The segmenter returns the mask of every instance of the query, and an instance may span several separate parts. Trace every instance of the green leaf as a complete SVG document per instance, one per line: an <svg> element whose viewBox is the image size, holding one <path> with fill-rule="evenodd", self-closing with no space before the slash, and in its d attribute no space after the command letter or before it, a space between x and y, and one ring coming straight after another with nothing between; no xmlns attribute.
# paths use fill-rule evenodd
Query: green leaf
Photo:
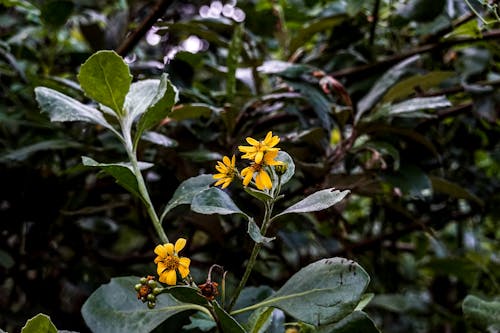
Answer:
<svg viewBox="0 0 500 333"><path fill-rule="evenodd" d="M177 105L174 110L170 113L169 117L179 121L189 119L208 118L213 113L220 113L221 109L207 104L201 103L190 103L186 104Z"/></svg>
<svg viewBox="0 0 500 333"><path fill-rule="evenodd" d="M317 88L317 87L307 83L295 81L286 81L295 91L299 91L303 97L303 100L311 105L312 108L321 122L321 126L326 130L330 130L332 126L332 121L330 117L333 107L332 103L328 100L324 93Z"/></svg>
<svg viewBox="0 0 500 333"><path fill-rule="evenodd" d="M191 330L198 329L204 332L208 332L216 327L216 324L214 320L210 316L205 313L201 312L198 312L191 316L190 317L190 324L182 326L186 330Z"/></svg>
<svg viewBox="0 0 500 333"><path fill-rule="evenodd" d="M251 187L244 187L244 191L257 199L265 202L266 201L271 200L274 198L272 196L265 192Z"/></svg>
<svg viewBox="0 0 500 333"><path fill-rule="evenodd" d="M226 192L216 187L212 187L202 191L195 195L192 201L191 205L191 209L195 212L208 215L211 214L229 215L230 214L241 214L249 218L244 212L239 209L230 197Z"/></svg>
<svg viewBox="0 0 500 333"><path fill-rule="evenodd" d="M257 243L268 243L274 240L276 238L274 237L270 238L266 237L261 234L260 229L251 217L248 222L248 227L247 231L251 238Z"/></svg>
<svg viewBox="0 0 500 333"><path fill-rule="evenodd" d="M44 314L40 313L35 316L27 321L24 327L22 328L21 333L57 333L57 329L51 321L50 317Z"/></svg>
<svg viewBox="0 0 500 333"><path fill-rule="evenodd" d="M259 303L233 312L234 314L266 306L277 307L297 319L317 326L339 321L350 314L354 310L369 282L369 277L362 267L353 261L342 258L330 258L320 260L305 267L291 277L274 295Z"/></svg>
<svg viewBox="0 0 500 333"><path fill-rule="evenodd" d="M42 112L48 113L49 117L52 122L67 122L80 121L100 125L111 130L116 134L119 135L114 129L106 120L101 112L96 109L81 103L74 99L55 90L44 87L36 87L35 90L36 99L40 107Z"/></svg>
<svg viewBox="0 0 500 333"><path fill-rule="evenodd" d="M432 186L429 178L427 174L415 165L404 165L396 172L390 173L382 175L382 178L389 182L392 186L400 188L403 194L413 197L421 199L432 195Z"/></svg>
<svg viewBox="0 0 500 333"><path fill-rule="evenodd" d="M233 35L229 46L227 60L227 68L226 91L226 96L227 100L231 102L234 96L236 89L236 70L238 66L240 54L243 42L242 43L242 38L244 30L244 26L242 22L241 24L236 25L234 29Z"/></svg>
<svg viewBox="0 0 500 333"><path fill-rule="evenodd" d="M178 146L178 142L162 134L156 132L149 131L145 132L144 132L141 138L146 141L165 147L169 148L176 147Z"/></svg>
<svg viewBox="0 0 500 333"><path fill-rule="evenodd" d="M156 297L156 308L150 309L135 296L134 285L139 282L139 277L130 277L122 277L112 278L109 283L101 286L87 299L82 308L82 315L88 327L94 332L120 333L127 332L150 332L156 327L168 318L178 313L189 310L199 310L204 311L204 308L198 305L180 302L168 294L161 294Z"/></svg>
<svg viewBox="0 0 500 333"><path fill-rule="evenodd" d="M394 116L400 116L408 114L413 113L420 110L430 110L448 107L452 105L446 97L447 96L437 96L433 97L419 97L410 99L390 106L388 111L389 115Z"/></svg>
<svg viewBox="0 0 500 333"><path fill-rule="evenodd" d="M416 75L403 80L391 87L383 97L381 101L385 103L403 99L415 94L416 88L422 91L425 91L431 88L436 87L444 81L454 75L456 73L449 71L434 71L429 73Z"/></svg>
<svg viewBox="0 0 500 333"><path fill-rule="evenodd" d="M283 332L285 316L281 310L270 307L265 307L257 309L253 312L245 326L247 329L248 333L279 333Z"/></svg>
<svg viewBox="0 0 500 333"><path fill-rule="evenodd" d="M132 83L128 92L125 98L123 109L127 111L126 112L127 117L130 117L132 121L135 120L145 112L152 104L154 99L158 92L158 89L160 84L160 80L154 79L146 79L148 80L143 80Z"/></svg>
<svg viewBox="0 0 500 333"><path fill-rule="evenodd" d="M360 120L362 115L374 107L376 104L388 90L392 86L405 75L411 71L411 67L421 58L417 55L404 60L399 63L386 72L386 73L379 78L367 94L361 99L357 105L357 112L355 116L355 123Z"/></svg>
<svg viewBox="0 0 500 333"><path fill-rule="evenodd" d="M41 19L44 24L52 28L58 28L64 25L68 19L71 15L75 6L73 2L69 1L59 0L44 2L41 8Z"/></svg>
<svg viewBox="0 0 500 333"><path fill-rule="evenodd" d="M280 181L281 185L285 184L292 178L295 173L295 166L294 162L292 158L289 154L284 151L279 151L277 156L274 160L284 162L287 166L287 168L284 174L280 176Z"/></svg>
<svg viewBox="0 0 500 333"><path fill-rule="evenodd" d="M329 30L336 26L340 24L348 18L348 16L344 14L338 14L331 16L327 17L323 17L309 22L300 28L290 41L289 46L289 54L293 54L297 49L305 44L314 35L319 32Z"/></svg>
<svg viewBox="0 0 500 333"><path fill-rule="evenodd" d="M380 330L376 326L369 316L365 313L361 311L354 311L346 317L340 321L336 323L331 325L323 326L318 327L317 333L351 333L355 332L372 333L380 333Z"/></svg>
<svg viewBox="0 0 500 333"><path fill-rule="evenodd" d="M87 96L102 104L111 108L119 116L124 116L123 106L132 81L132 77L128 66L120 56L116 52L103 50L95 53L81 66L78 76L78 79L82 88Z"/></svg>
<svg viewBox="0 0 500 333"><path fill-rule="evenodd" d="M237 333L246 333L243 327L218 304L219 303L215 301L211 303L213 304L213 306L221 327L222 332Z"/></svg>
<svg viewBox="0 0 500 333"><path fill-rule="evenodd" d="M173 287L164 288L162 293L167 293L171 295L178 300L182 302L196 304L204 306L208 304L206 298L200 294L199 289L188 286L171 286Z"/></svg>
<svg viewBox="0 0 500 333"><path fill-rule="evenodd" d="M275 216L276 217L286 214L293 213L301 213L318 211L326 209L334 205L344 199L350 192L349 190L340 191L330 188L315 192L302 200L291 206Z"/></svg>
<svg viewBox="0 0 500 333"><path fill-rule="evenodd" d="M485 332L492 332L487 328L495 328L497 332L500 325L500 301L486 301L473 295L467 295L462 304L462 308L466 322L478 329Z"/></svg>
<svg viewBox="0 0 500 333"><path fill-rule="evenodd" d="M82 163L86 166L93 167L97 167L101 169L107 173L115 178L116 182L122 186L131 193L137 197L142 199L138 186L137 180L131 166L127 164L123 163L117 163L109 164L99 163L91 158L83 156L82 159ZM152 166L152 164L142 162L139 166L142 169L148 168Z"/></svg>
<svg viewBox="0 0 500 333"><path fill-rule="evenodd" d="M137 125L137 131L136 135L140 136L144 131L149 129L156 125L170 114L173 106L178 100L178 89L171 83L166 74L163 74L160 81L155 95L148 106L147 110L144 112Z"/></svg>
<svg viewBox="0 0 500 333"><path fill-rule="evenodd" d="M470 200L475 202L481 206L484 206L484 201L480 198L471 192L457 184L449 181L443 178L438 177L434 176L429 176L433 189L435 192L447 194L454 198L458 198Z"/></svg>
<svg viewBox="0 0 500 333"><path fill-rule="evenodd" d="M193 199L195 195L209 188L211 184L215 182L212 175L200 175L195 177L190 178L182 182L176 190L171 198L165 207L160 219L161 222L168 212L174 208L180 205L185 204L191 204Z"/></svg>
<svg viewBox="0 0 500 333"><path fill-rule="evenodd" d="M37 152L50 150L51 151L68 149L69 148L79 148L83 146L79 143L68 140L49 140L47 141L43 141L8 152L4 155L0 155L0 162L15 161L24 161Z"/></svg>

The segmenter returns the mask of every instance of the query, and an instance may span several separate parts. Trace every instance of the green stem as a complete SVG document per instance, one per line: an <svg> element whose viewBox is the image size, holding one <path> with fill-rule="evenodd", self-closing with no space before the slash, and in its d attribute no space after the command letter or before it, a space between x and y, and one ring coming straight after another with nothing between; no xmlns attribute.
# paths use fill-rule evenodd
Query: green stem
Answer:
<svg viewBox="0 0 500 333"><path fill-rule="evenodd" d="M130 161L132 166L132 170L136 178L140 195L142 200L146 207L147 212L160 239L164 243L169 243L168 238L163 229L161 223L155 210L148 191L141 171L137 160L136 151L134 148L132 141L129 124L120 122L121 127L126 150Z"/></svg>
<svg viewBox="0 0 500 333"><path fill-rule="evenodd" d="M247 281L252 271L261 248L262 248L262 243L255 243L248 263L246 269L242 278L239 283L228 308L228 312L230 312L239 296ZM264 237L271 222L270 218L271 214L274 204L274 199L265 203L265 212L261 229L261 233Z"/></svg>

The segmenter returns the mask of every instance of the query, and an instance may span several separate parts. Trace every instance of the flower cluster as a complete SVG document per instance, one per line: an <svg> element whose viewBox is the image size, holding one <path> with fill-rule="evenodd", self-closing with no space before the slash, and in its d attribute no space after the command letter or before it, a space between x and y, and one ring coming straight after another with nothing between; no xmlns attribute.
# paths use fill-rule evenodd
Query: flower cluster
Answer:
<svg viewBox="0 0 500 333"><path fill-rule="evenodd" d="M280 140L278 136L274 136L270 130L262 142L250 137L245 138L247 142L251 146L239 146L238 148L243 154L240 158L251 160L251 164L245 168L239 173L235 165L235 155L230 159L225 155L222 160L218 162L215 168L219 173L213 176L217 181L214 186L222 185L221 188L226 188L233 181L235 177L240 176L244 186L248 186L253 179L255 182L255 186L261 190L270 190L273 185L269 172L269 167L283 165L283 162L275 160L280 149L276 147Z"/></svg>

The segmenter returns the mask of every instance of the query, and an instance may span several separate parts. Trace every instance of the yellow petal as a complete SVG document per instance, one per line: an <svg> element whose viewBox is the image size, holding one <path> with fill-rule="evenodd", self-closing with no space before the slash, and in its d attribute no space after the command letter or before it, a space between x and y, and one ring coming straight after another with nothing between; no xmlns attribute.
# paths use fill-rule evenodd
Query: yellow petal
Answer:
<svg viewBox="0 0 500 333"><path fill-rule="evenodd" d="M263 158L264 154L262 151L258 151L255 156L255 162L258 164L260 164Z"/></svg>
<svg viewBox="0 0 500 333"><path fill-rule="evenodd" d="M181 273L182 278L184 278L188 275L190 271L189 272L190 259L185 257L181 257L179 260L179 264L178 268L180 275Z"/></svg>
<svg viewBox="0 0 500 333"><path fill-rule="evenodd" d="M168 243L164 246L166 250L166 252L167 254L172 256L174 253L174 245L172 243Z"/></svg>
<svg viewBox="0 0 500 333"><path fill-rule="evenodd" d="M278 136L275 136L271 138L267 144L268 147L273 147L279 143L280 139Z"/></svg>
<svg viewBox="0 0 500 333"><path fill-rule="evenodd" d="M166 265L164 262L158 262L157 271L157 273L160 277L166 269L167 266Z"/></svg>
<svg viewBox="0 0 500 333"><path fill-rule="evenodd" d="M254 152L256 151L255 147L251 146L252 147L248 146L239 146L238 148L241 152L248 153Z"/></svg>
<svg viewBox="0 0 500 333"><path fill-rule="evenodd" d="M241 173L241 174L244 178L242 183L243 183L244 186L247 186L250 182L252 178L253 174L253 169L252 167L248 167L244 169L243 169Z"/></svg>
<svg viewBox="0 0 500 333"><path fill-rule="evenodd" d="M166 272L161 276L164 276L165 283L169 285L175 285L177 280L177 275L175 271L176 270L171 270Z"/></svg>
<svg viewBox="0 0 500 333"><path fill-rule="evenodd" d="M226 156L223 157L223 162L226 166L230 166L231 164L231 163L230 159Z"/></svg>
<svg viewBox="0 0 500 333"><path fill-rule="evenodd" d="M267 172L263 170L262 170L257 174L256 179L256 184L259 189L271 189L272 187L272 183L270 178Z"/></svg>
<svg viewBox="0 0 500 333"><path fill-rule="evenodd" d="M272 131L269 131L266 135L265 140L264 138L264 143L268 144L269 141L272 137Z"/></svg>
<svg viewBox="0 0 500 333"><path fill-rule="evenodd" d="M234 169L235 165L235 160L236 162L235 158L235 155L233 155L232 154L231 165Z"/></svg>
<svg viewBox="0 0 500 333"><path fill-rule="evenodd" d="M154 259L154 263L156 264L164 259L163 258L163 257L158 256Z"/></svg>
<svg viewBox="0 0 500 333"><path fill-rule="evenodd" d="M165 246L168 244L163 244L165 245L157 245L154 250L154 254L155 253L159 256L163 258L165 258L167 255L167 250Z"/></svg>
<svg viewBox="0 0 500 333"><path fill-rule="evenodd" d="M186 239L182 238L180 238L176 241L175 246L175 253L177 253L179 252L185 247L186 243Z"/></svg>
<svg viewBox="0 0 500 333"><path fill-rule="evenodd" d="M221 173L213 175L213 178L216 179L226 178L227 176L227 175L223 173Z"/></svg>
<svg viewBox="0 0 500 333"><path fill-rule="evenodd" d="M247 137L246 140L249 144L253 146L257 146L259 145L259 141L256 140L250 137Z"/></svg>
<svg viewBox="0 0 500 333"><path fill-rule="evenodd" d="M228 179L222 180L223 186L222 184L221 189L223 189L227 188L230 184L232 180L231 178L226 178Z"/></svg>

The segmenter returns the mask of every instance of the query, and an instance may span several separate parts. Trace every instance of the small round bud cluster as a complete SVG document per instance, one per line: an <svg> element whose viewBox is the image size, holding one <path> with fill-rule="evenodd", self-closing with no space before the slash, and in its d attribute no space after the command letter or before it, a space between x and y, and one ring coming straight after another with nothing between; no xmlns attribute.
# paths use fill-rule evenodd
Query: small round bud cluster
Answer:
<svg viewBox="0 0 500 333"><path fill-rule="evenodd" d="M148 308L153 309L156 304L156 295L160 294L163 288L158 287L154 277L153 276L141 277L140 282L134 286L137 293L137 298L141 300L143 303L147 302Z"/></svg>

